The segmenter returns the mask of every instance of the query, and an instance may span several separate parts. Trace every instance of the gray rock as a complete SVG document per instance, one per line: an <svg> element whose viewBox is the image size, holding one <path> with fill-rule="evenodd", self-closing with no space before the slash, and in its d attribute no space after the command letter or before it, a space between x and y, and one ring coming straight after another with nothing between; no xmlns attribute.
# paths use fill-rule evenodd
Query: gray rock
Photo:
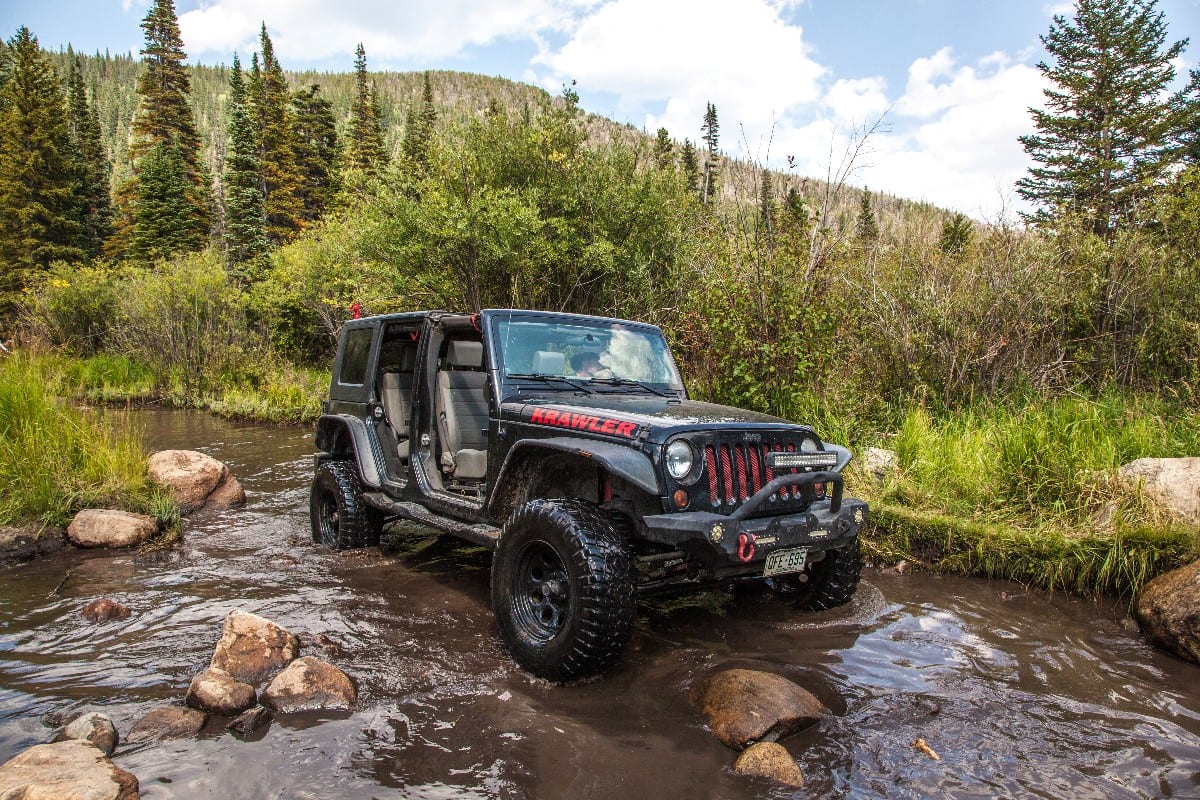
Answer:
<svg viewBox="0 0 1200 800"><path fill-rule="evenodd" d="M223 716L233 716L255 705L257 698L254 687L231 676L222 670L211 667L192 679L184 701L188 706Z"/></svg>
<svg viewBox="0 0 1200 800"><path fill-rule="evenodd" d="M1143 633L1152 644L1182 659L1200 664L1200 560L1191 564L1158 576L1145 586L1136 604L1135 613Z"/></svg>
<svg viewBox="0 0 1200 800"><path fill-rule="evenodd" d="M758 742L747 747L736 760L732 768L737 774L768 778L786 786L795 787L803 786L804 781L802 772L790 753L780 744L773 742Z"/></svg>
<svg viewBox="0 0 1200 800"><path fill-rule="evenodd" d="M227 730L240 737L247 737L270 723L272 719L271 711L260 705L243 712L226 726Z"/></svg>
<svg viewBox="0 0 1200 800"><path fill-rule="evenodd" d="M188 738L197 735L207 722L207 714L200 710L175 706L166 706L153 709L134 725L125 738L127 743L134 743L164 739Z"/></svg>
<svg viewBox="0 0 1200 800"><path fill-rule="evenodd" d="M97 547L114 548L140 545L158 531L158 523L153 517L116 510L106 509L85 509L77 513L67 528L67 534L71 541L78 546L88 548Z"/></svg>
<svg viewBox="0 0 1200 800"><path fill-rule="evenodd" d="M166 450L152 454L148 460L148 473L152 481L166 487L184 515L204 508L225 508L244 503L245 493L225 464L203 453L189 450Z"/></svg>
<svg viewBox="0 0 1200 800"><path fill-rule="evenodd" d="M860 469L879 483L884 482L888 476L898 468L897 454L893 451L875 447L869 447L862 454Z"/></svg>
<svg viewBox="0 0 1200 800"><path fill-rule="evenodd" d="M0 562L9 561L25 561L61 550L66 547L68 542L65 531L58 527L42 529L35 527L24 528L18 527L2 527L0 531Z"/></svg>
<svg viewBox="0 0 1200 800"><path fill-rule="evenodd" d="M119 741L118 734L111 720L104 714L97 712L90 712L80 716L66 726L63 733L64 739L86 741L101 750L104 755L111 755Z"/></svg>
<svg viewBox="0 0 1200 800"><path fill-rule="evenodd" d="M221 636L211 661L211 666L225 672L238 680L256 687L269 676L295 659L299 652L299 641L295 635L267 619L251 613L235 610L228 615L223 624Z"/></svg>
<svg viewBox="0 0 1200 800"><path fill-rule="evenodd" d="M96 747L84 741L70 740L58 743L40 745L27 749L0 766L0 798L7 800L136 800L140 797L137 778L133 774L118 768Z"/></svg>
<svg viewBox="0 0 1200 800"><path fill-rule="evenodd" d="M707 717L712 733L727 746L739 750L754 741L775 741L816 723L831 712L811 693L782 676L753 670L731 669L716 674L697 685L691 691L692 703Z"/></svg>
<svg viewBox="0 0 1200 800"><path fill-rule="evenodd" d="M1151 497L1179 522L1189 525L1200 526L1200 457L1150 458L1139 459L1124 465L1118 469L1118 479L1131 487L1142 486L1147 495Z"/></svg>
<svg viewBox="0 0 1200 800"><path fill-rule="evenodd" d="M294 661L274 678L262 694L262 704L278 713L289 713L318 710L349 709L358 698L352 679L333 665L312 656L305 656Z"/></svg>

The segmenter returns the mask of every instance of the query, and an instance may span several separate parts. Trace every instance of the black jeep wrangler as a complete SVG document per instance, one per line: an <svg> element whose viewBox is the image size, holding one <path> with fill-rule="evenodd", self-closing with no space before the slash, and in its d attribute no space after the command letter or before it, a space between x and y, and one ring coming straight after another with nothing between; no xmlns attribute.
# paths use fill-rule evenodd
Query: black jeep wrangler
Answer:
<svg viewBox="0 0 1200 800"><path fill-rule="evenodd" d="M793 596L800 607L817 610L845 604L855 592L861 570L857 536L868 509L863 501L843 498L841 471L852 457L847 449L822 442L811 428L766 415L689 400L660 328L636 322L542 311L485 310L477 314L426 312L376 316L347 322L340 337L328 401L317 425L311 516L313 541L337 550L377 544L383 524L403 518L492 548L491 597L503 641L521 667L554 681L570 680L601 672L617 661L632 632L638 594L740 580L759 580Z"/></svg>

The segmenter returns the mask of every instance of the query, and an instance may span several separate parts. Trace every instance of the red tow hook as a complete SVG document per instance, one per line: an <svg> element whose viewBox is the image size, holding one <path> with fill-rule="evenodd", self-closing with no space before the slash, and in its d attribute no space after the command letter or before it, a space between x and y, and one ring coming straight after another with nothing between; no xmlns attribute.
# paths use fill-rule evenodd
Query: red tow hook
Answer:
<svg viewBox="0 0 1200 800"><path fill-rule="evenodd" d="M737 555L740 561L744 562L748 562L753 559L755 552L755 544L756 538L754 534L747 534L743 533L739 535Z"/></svg>

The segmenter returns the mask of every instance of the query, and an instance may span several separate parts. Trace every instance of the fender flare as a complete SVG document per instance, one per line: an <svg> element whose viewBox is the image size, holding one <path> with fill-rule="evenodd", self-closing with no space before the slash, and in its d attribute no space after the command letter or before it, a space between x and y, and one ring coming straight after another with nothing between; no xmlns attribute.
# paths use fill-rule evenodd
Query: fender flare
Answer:
<svg viewBox="0 0 1200 800"><path fill-rule="evenodd" d="M317 456L318 462L339 454L338 449L339 442L345 442L354 458L363 485L370 488L378 488L383 484L379 468L381 454L377 452L377 445L368 432L363 419L343 414L336 415L323 415L318 419L316 429L316 445L321 454Z"/></svg>
<svg viewBox="0 0 1200 800"><path fill-rule="evenodd" d="M495 480L495 490L491 492L488 503L489 509L495 511L497 499L504 495L504 488L514 465L535 450L547 450L566 454L593 461L610 473L634 485L651 495L661 495L659 480L651 460L641 451L625 446L607 442L567 437L552 437L540 439L528 439L517 442L508 452Z"/></svg>

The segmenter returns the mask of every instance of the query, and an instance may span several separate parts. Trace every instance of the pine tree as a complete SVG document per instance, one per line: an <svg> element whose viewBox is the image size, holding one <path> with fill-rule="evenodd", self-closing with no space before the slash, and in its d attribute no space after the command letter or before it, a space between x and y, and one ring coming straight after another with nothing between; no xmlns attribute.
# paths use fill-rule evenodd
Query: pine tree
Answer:
<svg viewBox="0 0 1200 800"><path fill-rule="evenodd" d="M716 108L713 103L708 102L702 128L706 151L704 166L704 176L700 198L703 204L707 204L711 198L715 196L717 188L717 175L720 161L719 150L719 125Z"/></svg>
<svg viewBox="0 0 1200 800"><path fill-rule="evenodd" d="M201 144L189 103L190 79L183 62L186 58L174 6L173 0L154 0L142 24L145 33L144 70L138 78L137 90L139 105L132 127L132 139L129 152L134 164L133 186L117 195L133 202L134 208L123 210L132 216L132 225L123 226L133 239L126 243L134 255L168 256L178 252L202 249L208 236L211 213L211 201L208 176L200 158ZM182 196L162 202L140 185L144 160L151 157L154 171L153 184L162 187L166 168L171 170L170 183ZM176 161L182 171L183 182L176 182ZM162 220L146 216L168 212ZM143 234L159 237L154 240L144 239ZM165 242L178 249L164 250Z"/></svg>
<svg viewBox="0 0 1200 800"><path fill-rule="evenodd" d="M957 213L952 217L947 219L943 225L939 241L939 250L948 256L955 257L961 256L969 246L973 235L973 226L969 219L962 213Z"/></svg>
<svg viewBox="0 0 1200 800"><path fill-rule="evenodd" d="M872 204L870 191L865 188L861 196L859 214L856 221L856 238L863 243L872 243L879 238L879 228Z"/></svg>
<svg viewBox="0 0 1200 800"><path fill-rule="evenodd" d="M428 170L433 136L437 118L429 72L423 74L423 85L422 98L419 111L409 114L402 148L405 156L421 175Z"/></svg>
<svg viewBox="0 0 1200 800"><path fill-rule="evenodd" d="M697 153L694 145L689 139L685 139L681 149L680 160L680 167L684 176L686 190L690 193L696 193L698 189L698 170L699 166Z"/></svg>
<svg viewBox="0 0 1200 800"><path fill-rule="evenodd" d="M267 237L258 143L256 126L249 110L244 79L239 59L235 53L230 73L229 107L227 112L229 141L225 166L224 184L226 215L225 238L226 260L232 272L248 283L253 277L255 262L269 250L270 243ZM241 268L242 264L251 264L250 269Z"/></svg>
<svg viewBox="0 0 1200 800"><path fill-rule="evenodd" d="M664 171L672 167L674 159L674 148L668 130L664 127L660 127L657 131L653 154L654 161L657 169Z"/></svg>
<svg viewBox="0 0 1200 800"><path fill-rule="evenodd" d="M316 221L324 215L336 192L335 182L338 141L335 118L329 100L319 96L320 85L313 83L307 89L295 91L292 96L292 115L295 125L294 143L297 167L302 177L300 195L303 205L302 218L307 222Z"/></svg>
<svg viewBox="0 0 1200 800"><path fill-rule="evenodd" d="M1172 63L1184 50L1186 39L1164 48L1167 32L1163 13L1154 10L1158 0L1077 0L1073 20L1056 15L1047 35L1040 37L1052 59L1037 66L1054 87L1045 89L1046 110L1030 109L1038 132L1019 139L1036 165L1017 185L1020 195L1040 207L1030 219L1049 220L1064 214L1078 215L1093 232L1107 236L1129 218L1139 202L1151 192L1173 159L1180 126L1185 123L1180 95L1170 96L1166 90L1176 75Z"/></svg>
<svg viewBox="0 0 1200 800"><path fill-rule="evenodd" d="M345 139L344 162L349 169L361 171L368 175L373 175L386 166L386 157L379 105L374 85L368 78L365 51L360 42L356 48L355 65L355 77L356 95L352 106L348 130Z"/></svg>
<svg viewBox="0 0 1200 800"><path fill-rule="evenodd" d="M260 30L261 69L257 75L254 113L259 126L258 137L262 183L268 237L276 244L283 244L293 239L302 227L303 202L300 197L302 178L297 165L294 146L295 136L290 110L291 98L286 80L264 23Z"/></svg>
<svg viewBox="0 0 1200 800"><path fill-rule="evenodd" d="M79 221L82 227L80 244L90 257L100 254L104 242L112 233L112 202L110 194L110 179L111 167L102 143L99 117L94 101L90 101L84 88L80 60L76 56L71 62L68 82L69 114L72 148L76 161L77 189L79 205ZM91 93L95 99L96 89L94 84Z"/></svg>
<svg viewBox="0 0 1200 800"><path fill-rule="evenodd" d="M762 168L760 175L759 218L761 229L769 236L773 235L775 208L775 203L772 182L772 175L768 169Z"/></svg>
<svg viewBox="0 0 1200 800"><path fill-rule="evenodd" d="M79 246L81 228L77 219L76 164L69 156L70 146L67 106L59 76L30 30L22 25L8 43L2 71L6 76L0 89L0 266L0 312L14 299L14 294L34 280L34 274L56 260L82 260L85 254Z"/></svg>

